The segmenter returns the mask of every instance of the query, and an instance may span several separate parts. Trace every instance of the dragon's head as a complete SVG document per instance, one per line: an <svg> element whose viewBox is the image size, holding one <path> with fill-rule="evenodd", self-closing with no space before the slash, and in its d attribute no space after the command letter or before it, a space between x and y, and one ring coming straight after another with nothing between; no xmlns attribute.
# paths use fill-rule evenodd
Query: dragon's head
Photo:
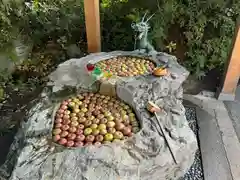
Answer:
<svg viewBox="0 0 240 180"><path fill-rule="evenodd" d="M150 27L148 23L148 21L152 18L154 14L149 17L149 18L145 20L146 14L145 12L145 14L140 22L132 23L131 28L132 26L132 28L135 32L139 33L138 35L138 39L141 39L143 37L144 33L149 32L147 31L151 28Z"/></svg>

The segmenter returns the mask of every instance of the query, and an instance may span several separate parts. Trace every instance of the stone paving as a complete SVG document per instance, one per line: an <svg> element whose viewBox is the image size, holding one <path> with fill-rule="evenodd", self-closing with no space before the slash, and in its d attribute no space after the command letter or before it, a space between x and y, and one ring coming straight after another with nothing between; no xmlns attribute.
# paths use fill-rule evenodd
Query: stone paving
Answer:
<svg viewBox="0 0 240 180"><path fill-rule="evenodd" d="M240 153L240 145L238 136L240 131L239 125L240 119L240 105L236 102L226 102L218 101L213 97L214 93L205 93L205 92L195 96L191 95L185 95L184 99L194 104L198 107L197 110L197 116L199 128L199 132L200 146L202 155L202 159L204 175L205 180L240 180Z"/></svg>

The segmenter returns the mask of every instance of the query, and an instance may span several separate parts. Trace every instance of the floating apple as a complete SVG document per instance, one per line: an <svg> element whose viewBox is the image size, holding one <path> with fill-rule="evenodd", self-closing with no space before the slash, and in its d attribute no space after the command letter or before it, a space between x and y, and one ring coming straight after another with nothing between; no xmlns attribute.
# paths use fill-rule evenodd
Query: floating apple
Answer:
<svg viewBox="0 0 240 180"><path fill-rule="evenodd" d="M104 140L107 141L112 141L113 139L113 135L109 133L107 133L106 135L105 133Z"/></svg>
<svg viewBox="0 0 240 180"><path fill-rule="evenodd" d="M86 135L85 141L88 142L93 142L95 138L96 137L92 135L88 135L87 137Z"/></svg>
<svg viewBox="0 0 240 180"><path fill-rule="evenodd" d="M122 132L123 132L123 134L127 136L131 133L131 129L129 127L125 127Z"/></svg>
<svg viewBox="0 0 240 180"><path fill-rule="evenodd" d="M60 135L56 135L54 136L53 137L53 141L56 142L60 140L61 136Z"/></svg>
<svg viewBox="0 0 240 180"><path fill-rule="evenodd" d="M122 139L124 135L123 134L122 132L118 131L116 131L113 135L115 140L116 139Z"/></svg>
<svg viewBox="0 0 240 180"><path fill-rule="evenodd" d="M70 140L74 140L76 138L76 134L72 133L68 134L67 138Z"/></svg>
<svg viewBox="0 0 240 180"><path fill-rule="evenodd" d="M104 124L100 124L98 127L99 130L106 129L106 125Z"/></svg>
<svg viewBox="0 0 240 180"><path fill-rule="evenodd" d="M65 131L69 129L71 127L68 125L63 125L62 128L63 131Z"/></svg>
<svg viewBox="0 0 240 180"><path fill-rule="evenodd" d="M60 134L61 137L67 137L68 133L68 131L62 131Z"/></svg>
<svg viewBox="0 0 240 180"><path fill-rule="evenodd" d="M77 126L77 128L82 130L86 127L82 124L80 124Z"/></svg>
<svg viewBox="0 0 240 180"><path fill-rule="evenodd" d="M74 116L76 117L72 117L71 120L72 121L77 121L78 119L78 117Z"/></svg>
<svg viewBox="0 0 240 180"><path fill-rule="evenodd" d="M100 129L100 134L103 135L107 134L107 130L105 129Z"/></svg>
<svg viewBox="0 0 240 180"><path fill-rule="evenodd" d="M107 122L107 127L109 128L113 128L115 126L115 122L114 121L111 121Z"/></svg>
<svg viewBox="0 0 240 180"><path fill-rule="evenodd" d="M65 145L67 143L67 139L63 138L61 138L58 142L60 143L58 144Z"/></svg>
<svg viewBox="0 0 240 180"><path fill-rule="evenodd" d="M74 132L78 135L83 134L83 129L78 129Z"/></svg>
<svg viewBox="0 0 240 180"><path fill-rule="evenodd" d="M69 130L69 132L74 133L78 130L77 129L76 127L70 127Z"/></svg>
<svg viewBox="0 0 240 180"><path fill-rule="evenodd" d="M62 126L62 124L61 123L57 123L53 126L56 128L61 128Z"/></svg>
<svg viewBox="0 0 240 180"><path fill-rule="evenodd" d="M107 132L108 130L108 133L114 134L116 131L116 129L112 127L108 128Z"/></svg>
<svg viewBox="0 0 240 180"><path fill-rule="evenodd" d="M101 142L104 140L104 136L102 135L97 135L95 139L96 141Z"/></svg>
<svg viewBox="0 0 240 180"><path fill-rule="evenodd" d="M99 129L93 129L92 131L92 135L96 136L97 135L101 132L100 131Z"/></svg>
<svg viewBox="0 0 240 180"><path fill-rule="evenodd" d="M71 147L74 146L74 141L70 140L71 141L67 141L66 145L67 147Z"/></svg>
<svg viewBox="0 0 240 180"><path fill-rule="evenodd" d="M85 135L81 134L80 134L76 136L75 140L77 141L81 141L81 142L85 140Z"/></svg>
<svg viewBox="0 0 240 180"><path fill-rule="evenodd" d="M70 116L68 115L64 115L63 118L63 120L69 120L70 118Z"/></svg>
<svg viewBox="0 0 240 180"><path fill-rule="evenodd" d="M84 131L84 135L90 135L92 133L92 129L90 128L86 128Z"/></svg>
<svg viewBox="0 0 240 180"><path fill-rule="evenodd" d="M71 126L76 127L79 125L78 121L72 121L71 124Z"/></svg>
<svg viewBox="0 0 240 180"><path fill-rule="evenodd" d="M84 143L80 141L78 141L74 143L74 147L80 147L84 146Z"/></svg>
<svg viewBox="0 0 240 180"><path fill-rule="evenodd" d="M105 124L109 121L105 118L104 118L100 120L101 125L102 124Z"/></svg>
<svg viewBox="0 0 240 180"><path fill-rule="evenodd" d="M96 124L91 124L90 128L93 129L97 129L98 127L98 125Z"/></svg>
<svg viewBox="0 0 240 180"><path fill-rule="evenodd" d="M82 117L78 119L78 122L80 123L84 123L88 120L84 117Z"/></svg>
<svg viewBox="0 0 240 180"><path fill-rule="evenodd" d="M92 121L93 124L99 124L100 122L100 120L99 119L95 119L95 117Z"/></svg>
<svg viewBox="0 0 240 180"><path fill-rule="evenodd" d="M93 121L87 120L84 124L85 127L87 127L91 126L92 122Z"/></svg>
<svg viewBox="0 0 240 180"><path fill-rule="evenodd" d="M115 126L118 131L122 131L120 130L124 129L125 125L123 123L119 122L115 124L117 125Z"/></svg>

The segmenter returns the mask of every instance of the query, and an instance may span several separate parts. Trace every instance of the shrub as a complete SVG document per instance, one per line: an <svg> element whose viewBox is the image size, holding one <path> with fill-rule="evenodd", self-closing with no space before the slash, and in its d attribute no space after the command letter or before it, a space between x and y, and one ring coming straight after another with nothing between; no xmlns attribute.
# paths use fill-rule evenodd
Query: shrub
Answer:
<svg viewBox="0 0 240 180"><path fill-rule="evenodd" d="M181 57L185 66L193 73L199 77L201 77L208 71L214 68L222 69L230 50L236 19L239 14L240 2L238 1L210 0L212 1L204 0L197 1L195 0L156 0L152 1L138 0L125 0L124 2L120 0L113 2L109 0L103 0L104 8L104 14L103 23L104 38L103 36L105 47L111 45L110 49L119 49L119 47L129 49L133 46L133 31L129 28L131 20L136 20L147 11L151 14L155 12L155 16L151 20L152 27L150 37L158 50L165 51L169 48L169 44L175 44L171 41L176 41L177 45L175 54L179 55L179 51L183 51Z"/></svg>

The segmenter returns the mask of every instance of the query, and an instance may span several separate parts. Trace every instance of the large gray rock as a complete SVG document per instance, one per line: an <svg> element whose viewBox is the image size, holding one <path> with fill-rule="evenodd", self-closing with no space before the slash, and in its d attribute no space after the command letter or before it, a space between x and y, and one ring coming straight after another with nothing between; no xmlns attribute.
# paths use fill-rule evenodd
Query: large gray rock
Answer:
<svg viewBox="0 0 240 180"><path fill-rule="evenodd" d="M116 92L118 97L133 107L142 125L142 130L131 138L122 142L105 145L98 147L92 146L73 149L68 149L56 145L51 142L51 132L53 125L53 115L57 107L57 101L59 97L64 98L62 91L67 87L70 89L75 89L80 92L87 88L96 92L98 86L88 86L89 79L85 79L88 77L83 71L86 64L90 62L95 62L120 55L137 55L136 52L119 52L103 53L93 54L80 59L72 59L59 65L56 71L51 74L49 83L50 91L44 91L39 102L35 103L29 114L27 119L23 122L12 146L6 162L1 168L0 176L9 176L11 172L10 180L108 180L158 180L177 179L185 174L194 161L194 156L197 149L197 142L194 134L189 127L185 117L185 110L182 104L182 90L181 85L188 75L188 72L178 64L175 57L163 54L152 59L159 64L161 58L167 59L170 66L169 71L172 73L165 77L141 76L130 78L124 78L116 83ZM150 100L155 102L166 111L157 115L162 123L174 154L179 164L175 164L168 148L162 136L158 131L157 120L148 113L146 109L146 103Z"/></svg>

